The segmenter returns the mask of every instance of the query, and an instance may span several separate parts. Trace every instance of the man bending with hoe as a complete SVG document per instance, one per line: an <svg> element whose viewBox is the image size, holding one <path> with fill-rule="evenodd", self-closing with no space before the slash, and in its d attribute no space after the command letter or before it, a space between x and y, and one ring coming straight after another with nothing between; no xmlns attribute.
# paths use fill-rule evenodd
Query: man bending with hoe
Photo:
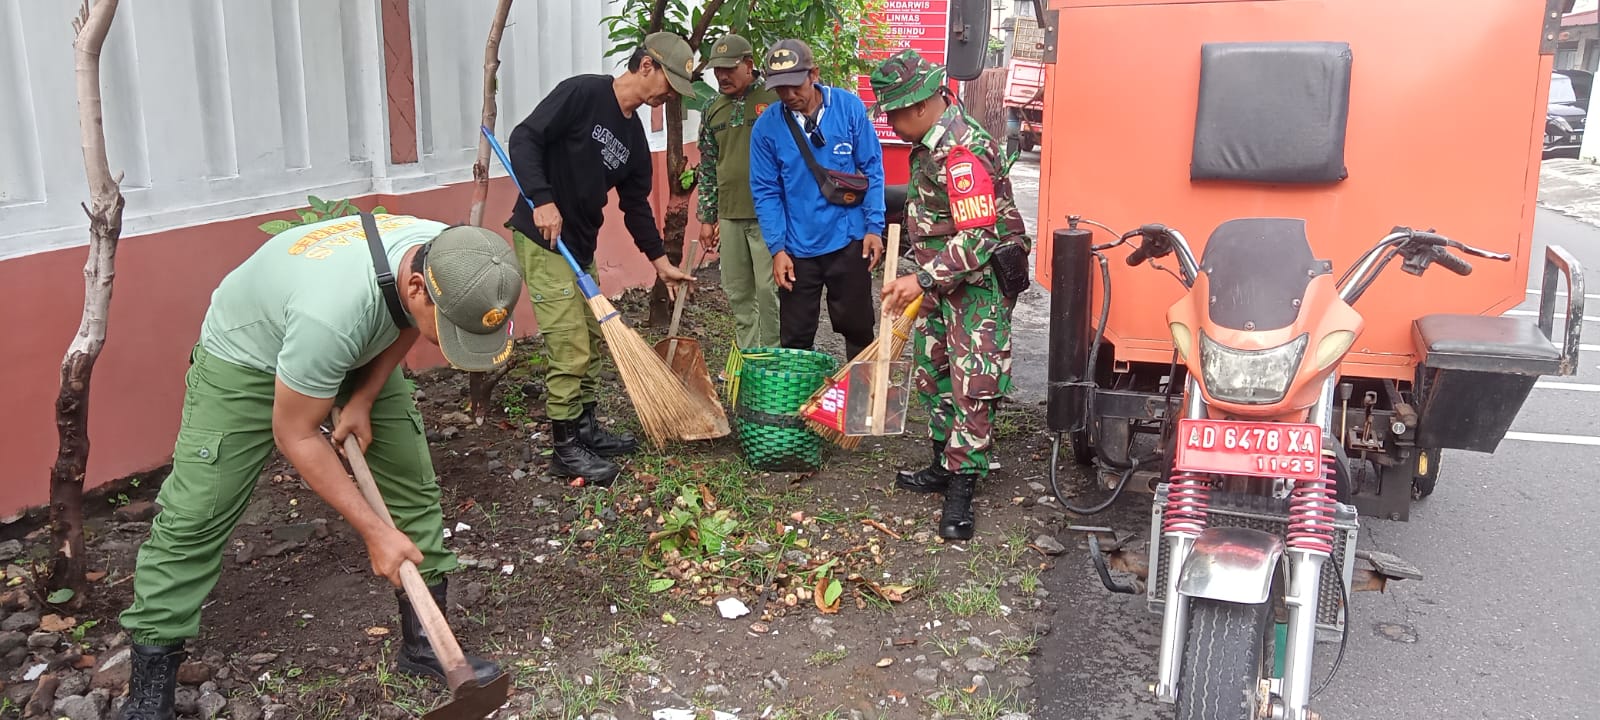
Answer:
<svg viewBox="0 0 1600 720"><path fill-rule="evenodd" d="M247 506L258 477L274 447L290 461L308 485L354 528L366 545L373 572L398 587L402 561L415 563L441 610L447 607L445 574L458 566L455 556L443 547L440 493L410 381L401 373L400 362L419 337L437 345L451 365L466 371L491 371L509 360L513 345L508 321L523 285L508 243L488 230L381 214L372 221L381 240L373 242L363 218L340 217L278 233L224 279L214 292L194 347L171 472L158 494L161 510L137 556L133 604L119 619L134 641L129 695L120 720L172 720L176 672L185 657L184 642L198 634L201 606L219 578L224 547ZM342 410L332 434L335 443L356 436L398 530L388 526L363 498L322 429L336 403ZM403 641L397 664L400 671L444 679L443 670L405 594L397 589ZM480 683L500 674L494 662L468 657Z"/></svg>
<svg viewBox="0 0 1600 720"><path fill-rule="evenodd" d="M558 84L510 134L510 159L520 185L538 209L518 201L508 223L522 264L537 321L547 349L546 408L554 438L551 472L560 477L582 477L589 485L608 486L621 470L611 459L636 450L634 437L613 435L601 427L594 413L599 396L602 330L576 286L576 276L554 246L558 237L588 275L595 275L594 258L610 190L616 189L625 224L639 250L651 261L659 277L671 287L692 279L669 262L650 202L653 168L648 141L637 111L642 106L659 107L674 95L693 96L693 55L685 39L668 31L649 34L629 60L628 72L618 77L602 74L577 75Z"/></svg>

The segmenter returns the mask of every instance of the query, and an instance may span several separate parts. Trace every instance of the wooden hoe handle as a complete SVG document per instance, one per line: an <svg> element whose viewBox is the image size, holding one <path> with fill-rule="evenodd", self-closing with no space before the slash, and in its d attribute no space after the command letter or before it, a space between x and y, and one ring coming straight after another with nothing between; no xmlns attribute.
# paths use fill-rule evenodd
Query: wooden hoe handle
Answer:
<svg viewBox="0 0 1600 720"><path fill-rule="evenodd" d="M475 674L468 665L457 640L416 566L410 560L403 560L399 571L404 589L423 626L429 640L446 673L447 684L453 691L464 683L475 681ZM344 449L359 489L371 507L388 527L397 528L379 491L356 437L352 433L344 441ZM336 425L339 417L339 408L333 408L333 420Z"/></svg>

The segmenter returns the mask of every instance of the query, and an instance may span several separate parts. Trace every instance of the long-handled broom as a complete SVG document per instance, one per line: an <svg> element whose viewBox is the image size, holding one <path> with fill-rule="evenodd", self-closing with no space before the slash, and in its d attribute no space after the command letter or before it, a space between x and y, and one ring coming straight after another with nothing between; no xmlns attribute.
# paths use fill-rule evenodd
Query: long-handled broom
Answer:
<svg viewBox="0 0 1600 720"><path fill-rule="evenodd" d="M580 267L558 237L554 244L576 276L579 288L597 319L626 389L647 436L658 449L668 440L690 436L715 436L716 420L698 403L671 369L640 336L623 322L617 310L600 292L596 281ZM524 192L505 152L490 130L480 125L481 131L516 185L523 200L532 209L535 205Z"/></svg>
<svg viewBox="0 0 1600 720"><path fill-rule="evenodd" d="M841 429L815 419L824 400L848 375L849 363L842 366L800 408L799 414L808 426L824 438L847 450L855 450L865 436L848 436ZM899 357L910 337L910 332L915 323L923 299L920 295L910 303L896 320L893 327L893 336L890 348L890 358ZM878 359L878 341L876 339L853 358L852 362L868 362ZM836 415L842 428L844 412L840 407ZM842 401L843 392L836 392L837 399Z"/></svg>

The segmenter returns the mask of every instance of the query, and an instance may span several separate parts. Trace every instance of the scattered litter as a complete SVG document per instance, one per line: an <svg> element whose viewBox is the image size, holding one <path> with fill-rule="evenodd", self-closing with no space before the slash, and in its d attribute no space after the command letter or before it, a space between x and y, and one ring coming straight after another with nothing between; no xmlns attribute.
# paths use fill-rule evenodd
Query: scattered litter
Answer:
<svg viewBox="0 0 1600 720"><path fill-rule="evenodd" d="M880 668L885 668L890 666L894 663L894 659L889 657L885 657L876 662L876 666Z"/></svg>
<svg viewBox="0 0 1600 720"><path fill-rule="evenodd" d="M449 528L443 528L442 531L443 537L446 539L452 539L452 533Z"/></svg>
<svg viewBox="0 0 1600 720"><path fill-rule="evenodd" d="M459 522L455 525L454 532L459 533L469 531L472 529L471 526L463 522Z"/></svg>
<svg viewBox="0 0 1600 720"><path fill-rule="evenodd" d="M730 597L716 602L719 609L724 619L735 619L749 613L749 608L739 599L735 597Z"/></svg>
<svg viewBox="0 0 1600 720"><path fill-rule="evenodd" d="M504 564L501 569L502 574L508 576L513 574L514 570L514 564Z"/></svg>
<svg viewBox="0 0 1600 720"><path fill-rule="evenodd" d="M696 720L701 717L695 710L672 708L656 709L652 715L652 720ZM738 720L737 716L729 713L713 710L714 720Z"/></svg>
<svg viewBox="0 0 1600 720"><path fill-rule="evenodd" d="M42 676L45 671L48 667L48 663L40 663L29 668L26 672L23 678L24 682L31 682L35 681Z"/></svg>
<svg viewBox="0 0 1600 720"><path fill-rule="evenodd" d="M374 626L366 629L366 634L370 637L381 637L389 635L390 632L388 628L379 626Z"/></svg>

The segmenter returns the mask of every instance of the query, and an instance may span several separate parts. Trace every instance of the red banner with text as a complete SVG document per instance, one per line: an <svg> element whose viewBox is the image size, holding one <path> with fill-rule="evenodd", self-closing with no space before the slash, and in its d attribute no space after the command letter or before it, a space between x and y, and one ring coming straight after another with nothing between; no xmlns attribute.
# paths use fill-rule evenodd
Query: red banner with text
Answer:
<svg viewBox="0 0 1600 720"><path fill-rule="evenodd" d="M885 24L887 50L868 53L875 60L880 60L906 49L914 49L929 61L941 65L945 63L947 49L949 0L882 0L883 9L869 16L872 22ZM874 122L880 141L886 144L905 144L894 135L885 118L880 116ZM858 77L858 93L869 108L875 100L869 76Z"/></svg>

